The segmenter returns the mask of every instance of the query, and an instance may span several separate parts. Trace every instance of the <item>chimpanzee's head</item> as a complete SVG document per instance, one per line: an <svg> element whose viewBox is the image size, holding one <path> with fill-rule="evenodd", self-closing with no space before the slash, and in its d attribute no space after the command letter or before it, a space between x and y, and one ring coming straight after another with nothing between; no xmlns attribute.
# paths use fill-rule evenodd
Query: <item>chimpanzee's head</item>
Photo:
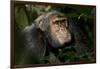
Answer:
<svg viewBox="0 0 100 69"><path fill-rule="evenodd" d="M49 42L54 48L63 47L65 43L69 43L71 40L72 39L71 34L69 28L68 21L66 17L65 18L64 14L61 13L56 11L53 11L49 12L40 16L40 17L36 19L36 23L37 27L41 29L41 31L45 32L47 38Z"/></svg>

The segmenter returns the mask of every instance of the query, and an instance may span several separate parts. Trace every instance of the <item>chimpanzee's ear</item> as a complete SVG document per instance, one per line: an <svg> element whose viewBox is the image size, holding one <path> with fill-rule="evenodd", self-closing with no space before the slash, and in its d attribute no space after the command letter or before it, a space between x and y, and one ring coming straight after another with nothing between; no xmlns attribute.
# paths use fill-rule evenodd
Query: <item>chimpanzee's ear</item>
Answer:
<svg viewBox="0 0 100 69"><path fill-rule="evenodd" d="M39 21L38 26L42 31L45 31L46 30L45 23L44 24L45 20L43 19Z"/></svg>

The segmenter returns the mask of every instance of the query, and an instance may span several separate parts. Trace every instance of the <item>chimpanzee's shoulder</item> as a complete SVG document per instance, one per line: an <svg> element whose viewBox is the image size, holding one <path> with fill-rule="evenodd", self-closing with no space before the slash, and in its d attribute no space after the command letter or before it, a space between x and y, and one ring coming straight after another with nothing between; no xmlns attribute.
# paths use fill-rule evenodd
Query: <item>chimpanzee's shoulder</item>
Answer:
<svg viewBox="0 0 100 69"><path fill-rule="evenodd" d="M26 26L23 30L23 32L28 32L32 30L35 30L35 25L33 23L32 25Z"/></svg>

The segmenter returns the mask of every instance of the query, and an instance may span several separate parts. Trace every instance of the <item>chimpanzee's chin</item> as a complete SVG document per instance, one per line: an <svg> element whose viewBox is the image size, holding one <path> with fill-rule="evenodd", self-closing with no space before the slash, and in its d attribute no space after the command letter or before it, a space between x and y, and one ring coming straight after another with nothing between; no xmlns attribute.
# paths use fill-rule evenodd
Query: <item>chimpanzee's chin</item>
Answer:
<svg viewBox="0 0 100 69"><path fill-rule="evenodd" d="M60 44L57 40L53 40L49 43L53 44L51 46L55 48L59 48L63 47L64 44Z"/></svg>

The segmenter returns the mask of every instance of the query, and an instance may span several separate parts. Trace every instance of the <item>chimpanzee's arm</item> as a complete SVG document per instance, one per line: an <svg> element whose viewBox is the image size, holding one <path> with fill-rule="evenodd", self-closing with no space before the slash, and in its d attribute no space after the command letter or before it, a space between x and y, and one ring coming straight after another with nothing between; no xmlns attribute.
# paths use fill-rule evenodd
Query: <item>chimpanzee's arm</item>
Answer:
<svg viewBox="0 0 100 69"><path fill-rule="evenodd" d="M23 33L24 39L23 37L24 42L24 46L25 46L23 49L22 55L21 55L20 59L19 64L23 64L21 65L26 64L26 65L29 64L33 64L40 63L42 58L43 57L45 53L45 48L46 50L45 46L46 47L45 45L45 41L43 36L43 32L39 29L35 28L34 24L30 25L32 26L28 26L24 29Z"/></svg>

